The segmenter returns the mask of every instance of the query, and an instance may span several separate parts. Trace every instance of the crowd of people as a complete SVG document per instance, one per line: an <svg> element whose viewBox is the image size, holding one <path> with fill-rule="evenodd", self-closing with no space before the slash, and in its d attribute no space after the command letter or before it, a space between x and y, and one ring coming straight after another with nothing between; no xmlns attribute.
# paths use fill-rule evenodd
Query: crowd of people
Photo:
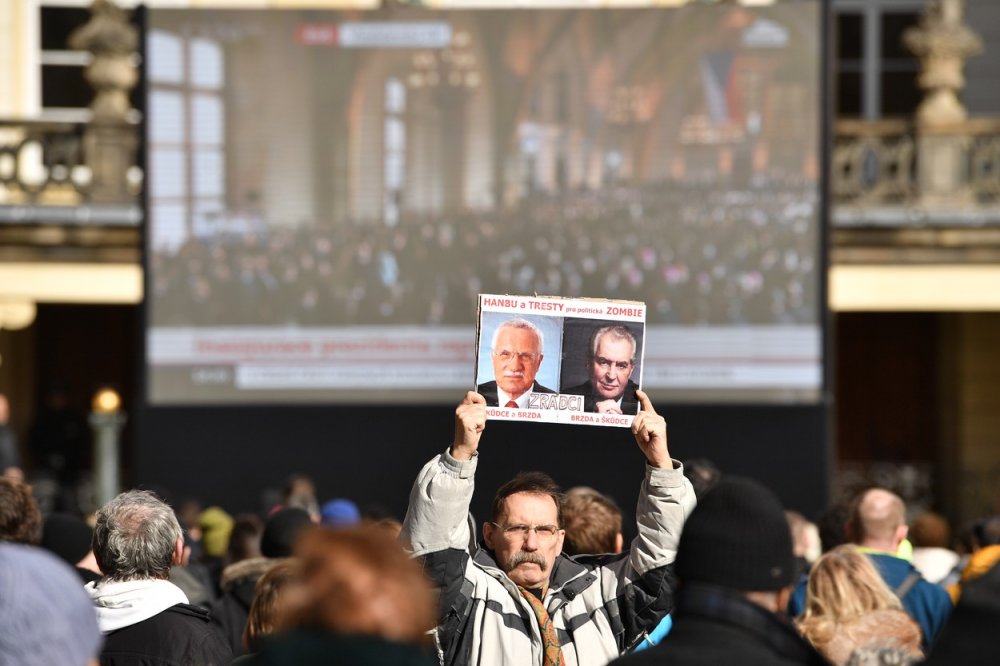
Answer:
<svg viewBox="0 0 1000 666"><path fill-rule="evenodd" d="M487 519L477 527L469 513L483 432L487 427L486 398L470 391L456 408L453 443L417 472L404 521L366 516L347 498L319 502L312 480L299 474L287 480L281 500L265 514L231 515L223 509L186 503L176 509L149 490L126 490L89 516L41 512L30 486L14 473L0 477L0 663L16 665L318 664L475 665L835 664L839 665L994 664L1000 652L992 632L1000 604L1000 516L977 522L954 551L946 521L931 513L909 522L904 500L886 488L869 488L829 509L815 524L784 508L775 493L754 480L726 474L704 459L683 464L670 456L665 421L642 391L635 392L640 407L630 430L645 468L640 478L634 540L625 544L622 512L613 499L588 486L563 491L545 472L522 472L496 490Z"/></svg>
<svg viewBox="0 0 1000 666"><path fill-rule="evenodd" d="M433 219L406 216L394 227L379 222L283 225L262 223L250 231L193 235L177 248L154 248L150 258L152 323L157 326L289 325L310 326L422 324L468 324L473 320L479 293L557 294L569 297L603 297L647 302L649 323L688 325L810 324L817 322L819 225L815 186L804 180L722 191L710 185L663 183L551 195L533 195L513 209L445 214Z"/></svg>

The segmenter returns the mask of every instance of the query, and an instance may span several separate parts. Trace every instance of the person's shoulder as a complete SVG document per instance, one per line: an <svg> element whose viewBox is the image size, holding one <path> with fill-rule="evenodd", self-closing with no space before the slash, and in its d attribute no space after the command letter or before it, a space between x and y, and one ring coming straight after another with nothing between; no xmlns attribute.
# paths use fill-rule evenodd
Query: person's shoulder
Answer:
<svg viewBox="0 0 1000 666"><path fill-rule="evenodd" d="M212 632L217 631L211 621L211 612L204 607L183 603L171 606L155 617L160 625L185 633L200 634L206 631Z"/></svg>
<svg viewBox="0 0 1000 666"><path fill-rule="evenodd" d="M187 640L182 640L179 635L176 647L198 663L228 664L232 656L231 648L218 627L210 621L210 613L206 609L188 604L178 604L165 610L160 616L168 616L175 631L186 636Z"/></svg>
<svg viewBox="0 0 1000 666"><path fill-rule="evenodd" d="M937 605L946 605L949 609L953 606L951 598L947 591L939 585L932 583L921 576L915 587L925 596L930 599Z"/></svg>
<svg viewBox="0 0 1000 666"><path fill-rule="evenodd" d="M551 394L556 392L555 391L538 383L535 382L533 392L536 393L547 393Z"/></svg>

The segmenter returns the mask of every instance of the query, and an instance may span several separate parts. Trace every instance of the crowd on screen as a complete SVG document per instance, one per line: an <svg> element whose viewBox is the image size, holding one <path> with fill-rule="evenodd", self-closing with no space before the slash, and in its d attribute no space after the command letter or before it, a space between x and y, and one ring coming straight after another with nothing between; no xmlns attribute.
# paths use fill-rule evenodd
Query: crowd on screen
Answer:
<svg viewBox="0 0 1000 666"><path fill-rule="evenodd" d="M993 629L1000 614L1000 516L984 517L952 540L947 520L933 513L910 514L903 500L887 488L866 488L815 516L815 523L783 506L775 493L757 481L725 473L705 459L678 462L669 456L664 420L641 391L631 436L645 462L636 512L637 536L626 544L622 512L614 499L598 491L603 479L564 492L543 472L523 472L497 490L486 520L474 526L468 511L477 464L480 438L488 426L483 396L469 392L455 410L454 441L417 472L405 518L359 507L351 499L318 497L315 480L300 474L286 478L281 492L258 513L241 513L145 490L127 490L99 508L68 507L41 496L18 459L0 462L0 662L7 664L395 664L601 665L706 664L993 664L1000 653Z"/></svg>
<svg viewBox="0 0 1000 666"><path fill-rule="evenodd" d="M174 250L160 249L151 254L152 322L159 326L222 325L470 324L475 313L478 293L544 294L646 301L648 322L685 325L747 325L816 323L819 225L815 188L806 183L791 181L723 192L708 186L661 184L554 195L533 195L511 210L443 215L432 220L405 218L392 227L379 223L324 225L319 220L297 226L261 225L263 232L193 236Z"/></svg>

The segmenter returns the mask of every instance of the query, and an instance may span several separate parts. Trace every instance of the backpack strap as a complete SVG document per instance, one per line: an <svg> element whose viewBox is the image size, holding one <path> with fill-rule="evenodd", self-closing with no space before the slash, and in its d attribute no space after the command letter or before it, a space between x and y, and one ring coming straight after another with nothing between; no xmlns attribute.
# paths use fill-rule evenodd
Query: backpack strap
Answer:
<svg viewBox="0 0 1000 666"><path fill-rule="evenodd" d="M917 571L912 571L907 576L893 591L897 598L901 601L921 579L921 574Z"/></svg>

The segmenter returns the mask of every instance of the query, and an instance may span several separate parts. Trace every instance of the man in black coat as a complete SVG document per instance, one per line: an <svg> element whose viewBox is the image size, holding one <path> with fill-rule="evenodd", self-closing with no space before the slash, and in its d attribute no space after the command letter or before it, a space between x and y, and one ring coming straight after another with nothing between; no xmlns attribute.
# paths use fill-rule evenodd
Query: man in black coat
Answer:
<svg viewBox="0 0 1000 666"><path fill-rule="evenodd" d="M820 666L827 663L797 632L783 616L795 578L795 564L790 533L780 501L767 489L751 480L731 477L723 480L704 495L684 526L678 549L675 570L680 581L672 631L659 646L612 661L612 666L715 666L719 664L739 664L743 666Z"/></svg>
<svg viewBox="0 0 1000 666"><path fill-rule="evenodd" d="M591 378L581 385L561 390L561 393L584 395L584 411L634 415L638 412L638 403L634 392L640 387L630 379L635 369L635 359L637 351L637 341L635 335L625 325L610 325L598 329L592 337L588 351L587 368Z"/></svg>
<svg viewBox="0 0 1000 666"><path fill-rule="evenodd" d="M544 357L543 353L544 343L542 332L533 324L525 319L511 319L501 323L494 332L491 350L492 361L495 380L477 385L477 392L484 396L488 406L501 406L524 409L528 407L530 393L554 393L554 391L535 382L535 378Z"/></svg>
<svg viewBox="0 0 1000 666"><path fill-rule="evenodd" d="M232 658L231 649L217 628L210 624L208 611L190 604L182 590L168 580L171 566L180 562L183 552L182 532L173 510L149 491L128 491L117 496L98 511L93 540L93 551L105 578L85 586L96 607L99 628L106 638L99 660L102 666L165 666L179 664L198 664L202 666L220 666L229 664Z"/></svg>

